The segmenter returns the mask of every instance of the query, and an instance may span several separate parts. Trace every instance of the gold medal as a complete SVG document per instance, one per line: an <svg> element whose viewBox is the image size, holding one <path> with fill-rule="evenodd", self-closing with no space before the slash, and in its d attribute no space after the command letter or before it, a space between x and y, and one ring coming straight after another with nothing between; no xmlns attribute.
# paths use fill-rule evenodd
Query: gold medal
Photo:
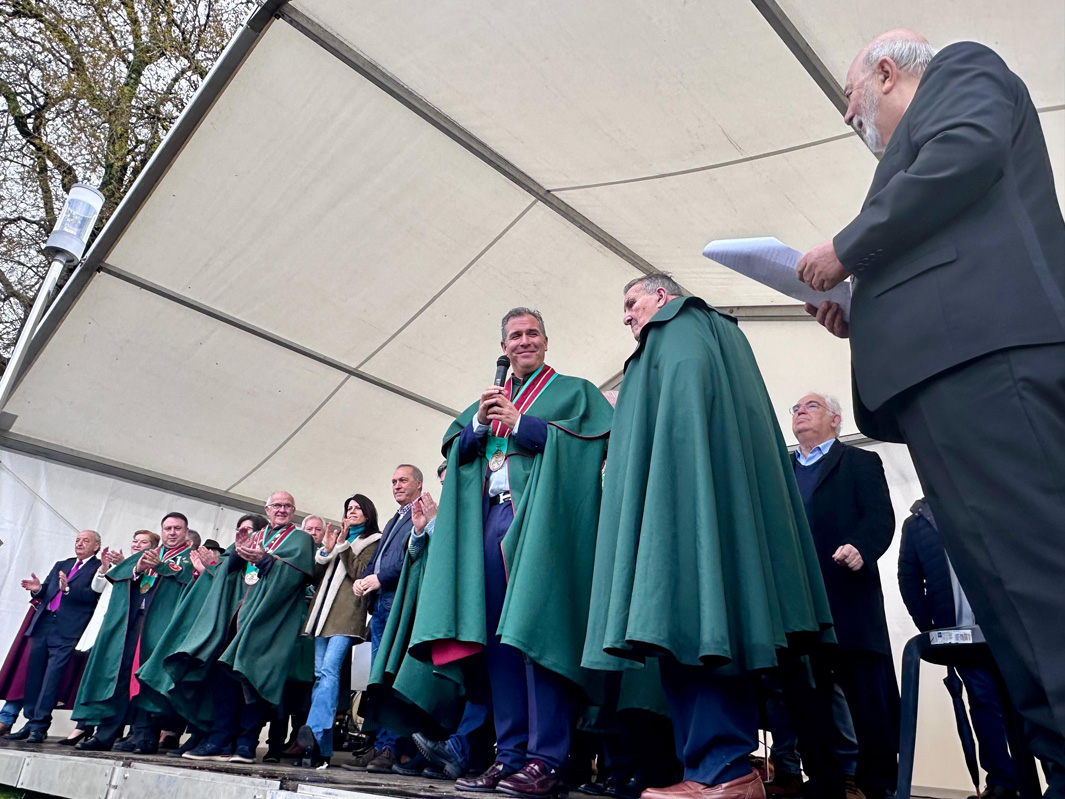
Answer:
<svg viewBox="0 0 1065 799"><path fill-rule="evenodd" d="M254 586L259 580L259 573L257 570L246 574L244 578L245 583L249 586Z"/></svg>
<svg viewBox="0 0 1065 799"><path fill-rule="evenodd" d="M490 458L488 466L492 472L498 471L504 465L506 457L504 451L501 449L497 449Z"/></svg>
<svg viewBox="0 0 1065 799"><path fill-rule="evenodd" d="M141 595L148 593L152 587L150 583L142 581L140 587L139 591Z"/></svg>

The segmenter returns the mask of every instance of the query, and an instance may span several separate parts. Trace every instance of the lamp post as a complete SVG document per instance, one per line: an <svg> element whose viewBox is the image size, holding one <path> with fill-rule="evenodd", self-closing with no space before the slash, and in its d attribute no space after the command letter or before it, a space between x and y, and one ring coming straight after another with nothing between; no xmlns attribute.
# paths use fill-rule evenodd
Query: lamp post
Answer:
<svg viewBox="0 0 1065 799"><path fill-rule="evenodd" d="M44 247L44 252L51 262L45 278L36 297L0 382L0 412L4 408L12 391L30 342L41 318L48 306L56 285L65 267L80 261L95 223L104 203L104 197L98 189L87 184L77 183L72 187L55 226Z"/></svg>

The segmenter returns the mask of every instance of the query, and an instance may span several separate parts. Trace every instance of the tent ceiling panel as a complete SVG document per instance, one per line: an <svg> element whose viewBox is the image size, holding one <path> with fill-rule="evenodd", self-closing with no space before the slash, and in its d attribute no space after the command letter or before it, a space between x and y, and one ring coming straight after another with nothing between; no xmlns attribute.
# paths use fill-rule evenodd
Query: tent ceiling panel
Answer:
<svg viewBox="0 0 1065 799"><path fill-rule="evenodd" d="M513 306L535 307L543 314L549 340L548 362L561 372L584 377L600 384L618 372L634 346L630 334L621 326L621 291L625 283L641 273L587 237L550 210L538 204L410 326L364 366L364 371L458 409L468 406L491 381L500 352L500 318Z"/></svg>
<svg viewBox="0 0 1065 799"><path fill-rule="evenodd" d="M416 14L407 5L348 0L297 0L292 5L384 69L547 188L554 188L635 177L723 162L801 144L838 133L835 110L749 0L688 4L679 0L599 0L577 3L560 0L530 4L441 2L420 5Z"/></svg>
<svg viewBox="0 0 1065 799"><path fill-rule="evenodd" d="M422 469L426 477L425 489L439 497L435 471L441 460L440 443L451 419L445 415L355 379L349 379L331 399L271 458L233 489L242 495L259 496L274 490L288 490L295 495L299 512L313 512L340 519L343 499L356 492L364 493L375 501L382 527L395 508L390 492L389 480L395 466L402 462L412 463Z"/></svg>
<svg viewBox="0 0 1065 799"><path fill-rule="evenodd" d="M273 24L109 256L110 264L352 366L365 358L441 288L530 203L530 196L289 26Z"/></svg>
<svg viewBox="0 0 1065 799"><path fill-rule="evenodd" d="M344 375L112 277L97 275L14 394L6 410L17 415L12 432L143 469L226 490L278 446L336 387Z"/></svg>
<svg viewBox="0 0 1065 799"><path fill-rule="evenodd" d="M565 200L657 266L673 272L686 288L718 306L794 303L791 299L712 263L701 255L703 247L713 239L771 235L801 251L829 238L858 213L876 161L856 136L768 158L668 178L563 192Z"/></svg>
<svg viewBox="0 0 1065 799"><path fill-rule="evenodd" d="M878 34L894 27L905 27L917 30L937 47L964 40L980 41L997 51L1013 70L1025 80L1037 107L1065 103L1065 49L1062 45L1062 33L1065 28L1065 4L1057 0L1030 0L1022 4L1004 4L999 0L904 0L892 3L871 3L848 0L778 0L780 6L837 79L842 87L851 62L863 46Z"/></svg>

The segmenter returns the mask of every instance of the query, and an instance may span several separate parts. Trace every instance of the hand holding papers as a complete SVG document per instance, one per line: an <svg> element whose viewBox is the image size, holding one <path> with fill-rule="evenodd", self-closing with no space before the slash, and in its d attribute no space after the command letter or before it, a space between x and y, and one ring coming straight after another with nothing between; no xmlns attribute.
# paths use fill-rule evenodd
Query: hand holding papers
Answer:
<svg viewBox="0 0 1065 799"><path fill-rule="evenodd" d="M772 237L712 241L703 250L704 256L799 301L817 306L826 301L836 302L842 310L845 319L849 319L851 296L851 285L845 281L829 291L816 291L800 281L796 276L796 268L802 253L789 247Z"/></svg>

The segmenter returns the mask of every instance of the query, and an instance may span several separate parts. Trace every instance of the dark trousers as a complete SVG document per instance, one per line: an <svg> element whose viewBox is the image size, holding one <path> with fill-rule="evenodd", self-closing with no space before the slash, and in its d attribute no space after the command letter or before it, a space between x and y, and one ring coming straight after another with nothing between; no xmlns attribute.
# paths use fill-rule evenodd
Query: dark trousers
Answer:
<svg viewBox="0 0 1065 799"><path fill-rule="evenodd" d="M1034 754L1065 769L1065 623L1065 515L1065 344L1013 348L986 355L928 380L896 399L894 411L951 560L1006 683L1012 702L1025 719L1025 735Z"/></svg>
<svg viewBox="0 0 1065 799"><path fill-rule="evenodd" d="M212 670L209 682L213 701L212 728L207 741L226 750L231 750L234 746L256 748L263 727L271 711L271 706L259 699L246 700L242 685L227 668L217 667Z"/></svg>
<svg viewBox="0 0 1065 799"><path fill-rule="evenodd" d="M131 724L135 743L143 748L154 749L158 742L159 729L155 718L143 708L139 708L135 700L131 700L130 691L133 664L143 624L144 614L140 607L139 597L134 594L120 666L113 695L106 702L107 716L96 729L95 738L108 745L113 744L127 723Z"/></svg>
<svg viewBox="0 0 1065 799"><path fill-rule="evenodd" d="M900 695L893 663L889 655L872 652L839 650L831 654L832 674L836 683L841 687L849 708L858 744L858 762L855 777L858 787L869 797L877 797L895 792L898 779L898 759L900 716Z"/></svg>
<svg viewBox="0 0 1065 799"><path fill-rule="evenodd" d="M967 694L971 720L978 746L980 765L987 774L987 785L999 785L1013 790L1017 788L1016 771L1008 748L1005 721L994 674L990 669L978 668L956 668L957 672L963 683Z"/></svg>
<svg viewBox="0 0 1065 799"><path fill-rule="evenodd" d="M48 611L44 611L31 638L23 705L23 711L28 721L27 728L48 731L57 701L58 690L66 668L75 648L77 641L58 635L55 615Z"/></svg>
<svg viewBox="0 0 1065 799"><path fill-rule="evenodd" d="M748 756L758 747L758 706L754 688L754 678L750 675L725 677L706 667L681 665L668 656L660 659L662 683L670 709L677 753L684 770L684 779L708 785L717 785L751 774Z"/></svg>
<svg viewBox="0 0 1065 799"><path fill-rule="evenodd" d="M489 679L492 706L497 738L497 758L510 768L521 769L530 759L539 759L555 770L564 765L569 750L573 710L572 692L567 680L535 663L527 662L522 652L501 642L496 635L506 591L507 578L500 545L514 517L510 502L490 507L484 522L484 549L487 641L484 657Z"/></svg>

